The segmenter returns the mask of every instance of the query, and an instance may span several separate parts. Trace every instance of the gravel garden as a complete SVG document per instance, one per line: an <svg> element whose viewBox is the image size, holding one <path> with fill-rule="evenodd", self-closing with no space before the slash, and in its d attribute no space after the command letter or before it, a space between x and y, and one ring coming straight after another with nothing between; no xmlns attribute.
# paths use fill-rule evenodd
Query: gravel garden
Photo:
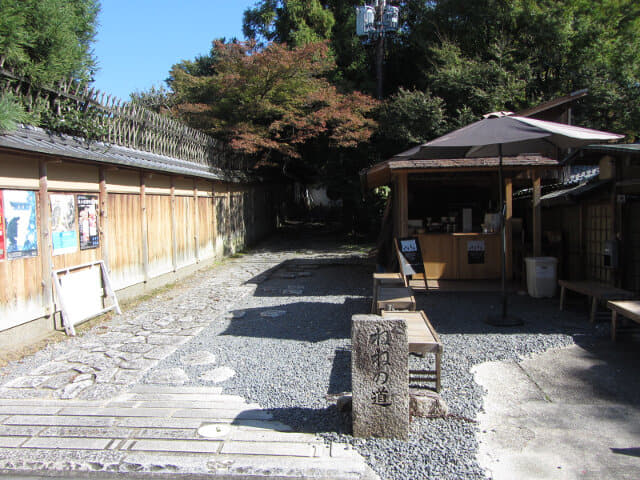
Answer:
<svg viewBox="0 0 640 480"><path fill-rule="evenodd" d="M590 326L584 309L577 307L559 313L557 299L533 299L525 295L511 295L509 308L525 322L519 327L490 327L483 320L500 307L499 293L418 293L416 306L426 312L444 344L441 396L449 407L449 416L437 419L413 418L409 441L352 438L349 414L336 409L336 399L351 389L350 366L350 316L370 311L373 264L363 251L339 246L333 239L313 245L294 237L277 238L258 249L208 270L197 273L175 288L167 289L128 308L121 317L100 324L76 338L53 345L2 369L3 382L19 380L46 362L134 327L143 320L156 329L177 319L184 323L188 320L204 327L183 343L174 346L159 361L143 362L128 374L135 383L220 386L225 394L235 394L258 404L295 431L316 433L329 440L351 443L383 480L418 479L483 479L487 476L478 463L477 417L483 406L483 389L473 379L472 368L480 363L497 360L517 360L538 353L608 334L608 328ZM105 398L128 387L125 381L89 385L75 397L79 399ZM42 389L5 389L30 398L41 396ZM411 356L412 368L430 369L430 360Z"/></svg>
<svg viewBox="0 0 640 480"><path fill-rule="evenodd" d="M483 391L473 380L472 367L485 361L518 359L553 348L571 345L576 336L593 334L581 311L559 312L555 299L534 299L519 294L510 298L510 308L525 321L523 326L504 328L488 326L483 317L499 308L499 294L475 293L433 293L417 295L418 308L426 311L444 344L442 396L449 407L449 417L442 419L412 419L410 441L352 438L349 415L339 412L335 405L336 398L350 390L350 318L355 313L367 313L370 307L372 264L361 255L332 257L331 253L320 254L302 251L299 260L287 260L260 276L254 293L244 298L230 309L227 315L214 321L196 338L159 364L158 369L181 367L180 359L191 352L208 351L216 355L218 364L230 372L220 384L226 393L237 394L268 409L276 418L297 431L318 433L327 439L350 442L365 458L382 479L482 479L487 477L477 463L476 416L482 408ZM210 385L218 380L206 376L207 367L195 365L185 369L192 384ZM412 366L427 368L429 360L411 357Z"/></svg>

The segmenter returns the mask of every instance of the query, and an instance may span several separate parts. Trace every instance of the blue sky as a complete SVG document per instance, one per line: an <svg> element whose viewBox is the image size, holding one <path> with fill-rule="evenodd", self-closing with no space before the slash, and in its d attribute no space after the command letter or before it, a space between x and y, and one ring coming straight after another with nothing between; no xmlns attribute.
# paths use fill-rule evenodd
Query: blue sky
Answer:
<svg viewBox="0 0 640 480"><path fill-rule="evenodd" d="M194 59L197 55L208 53L213 39L221 37L231 38L235 36L242 39L242 17L245 9L256 4L255 0L102 0L98 23L98 32L94 46L94 53L97 58L99 69L95 79L95 88L127 101L131 92L147 90L152 86L163 85L171 66L183 59Z"/></svg>

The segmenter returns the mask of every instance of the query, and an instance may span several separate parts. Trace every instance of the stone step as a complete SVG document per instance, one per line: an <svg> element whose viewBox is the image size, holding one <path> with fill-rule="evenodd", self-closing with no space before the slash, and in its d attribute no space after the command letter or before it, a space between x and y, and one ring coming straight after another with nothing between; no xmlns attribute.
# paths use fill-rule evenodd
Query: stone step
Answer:
<svg viewBox="0 0 640 480"><path fill-rule="evenodd" d="M182 394L178 393L148 393L144 394L136 393L121 394L114 400L123 401L183 401L187 402L191 401L202 402L212 401L221 402L227 401L230 402L240 402L244 403L244 399L242 397L234 395L207 394L197 393L186 393Z"/></svg>
<svg viewBox="0 0 640 480"><path fill-rule="evenodd" d="M378 480L378 478L362 460L354 458L337 460L332 458L320 457L300 457L249 455L232 455L205 453L133 451L109 450L102 452L88 449L82 459L70 461L70 450L64 449L59 450L34 448L17 460L8 460L0 459L0 474L8 473L24 480L45 480L54 477L59 478L119 480L123 478L150 479L186 479L203 478L231 480L310 480ZM43 476L36 473L46 469L47 473ZM45 457L46 461L36 460ZM59 477L63 472L65 477Z"/></svg>
<svg viewBox="0 0 640 480"><path fill-rule="evenodd" d="M219 395L223 392L221 387L199 387L177 386L137 385L131 389L131 392L138 393L149 393L172 394L208 394Z"/></svg>

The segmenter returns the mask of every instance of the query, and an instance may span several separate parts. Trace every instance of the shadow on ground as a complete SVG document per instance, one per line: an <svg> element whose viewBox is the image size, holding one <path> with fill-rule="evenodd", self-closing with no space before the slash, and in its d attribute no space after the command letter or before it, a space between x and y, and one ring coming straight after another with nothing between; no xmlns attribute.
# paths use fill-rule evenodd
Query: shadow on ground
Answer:
<svg viewBox="0 0 640 480"><path fill-rule="evenodd" d="M309 342L321 342L329 339L344 338L350 338L350 320L352 315L365 312L369 305L366 299L354 298L347 298L343 303L316 302L296 302L237 311L236 314L245 314L240 318L233 319L227 328L220 335L229 336L271 338Z"/></svg>

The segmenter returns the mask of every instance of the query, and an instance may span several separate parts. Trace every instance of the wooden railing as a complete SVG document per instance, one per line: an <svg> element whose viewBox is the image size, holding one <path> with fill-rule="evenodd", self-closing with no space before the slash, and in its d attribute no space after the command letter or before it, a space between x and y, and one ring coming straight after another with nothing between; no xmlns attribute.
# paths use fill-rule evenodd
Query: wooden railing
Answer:
<svg viewBox="0 0 640 480"><path fill-rule="evenodd" d="M54 86L35 85L30 80L4 68L4 60L0 57L0 92L11 92L20 98L27 111L46 110L52 115L61 117L69 108L85 115L92 131L89 140L96 140L223 169L246 170L251 167L251 158L233 152L219 141L210 136L166 115L162 115L135 104L122 101L79 82L72 81L62 82Z"/></svg>

